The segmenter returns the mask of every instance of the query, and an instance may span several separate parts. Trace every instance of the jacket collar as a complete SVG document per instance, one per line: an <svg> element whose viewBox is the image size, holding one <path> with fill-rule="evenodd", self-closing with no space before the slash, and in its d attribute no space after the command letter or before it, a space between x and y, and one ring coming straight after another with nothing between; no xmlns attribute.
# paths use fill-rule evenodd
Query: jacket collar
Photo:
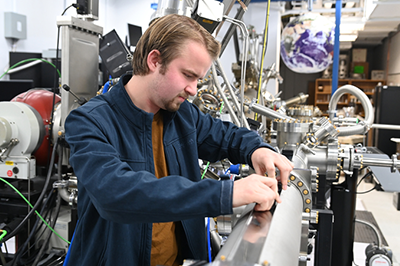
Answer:
<svg viewBox="0 0 400 266"><path fill-rule="evenodd" d="M124 86L131 79L132 75L130 74L124 74L119 80L117 84L108 92L105 95L106 100L112 105L116 107L119 111L122 114L129 120L138 126L143 125L144 120L148 120L152 121L154 114L146 112L136 106L131 100ZM171 112L161 109L159 110L163 113L164 121L164 125L167 125L175 116L177 112Z"/></svg>

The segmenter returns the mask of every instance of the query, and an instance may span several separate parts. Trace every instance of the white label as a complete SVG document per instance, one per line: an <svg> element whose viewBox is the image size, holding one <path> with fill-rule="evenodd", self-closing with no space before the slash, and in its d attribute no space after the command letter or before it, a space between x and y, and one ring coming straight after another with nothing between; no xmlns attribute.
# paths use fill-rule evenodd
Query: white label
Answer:
<svg viewBox="0 0 400 266"><path fill-rule="evenodd" d="M390 265L387 260L380 257L380 258L375 259L371 265L372 266L387 266L385 265L389 266Z"/></svg>

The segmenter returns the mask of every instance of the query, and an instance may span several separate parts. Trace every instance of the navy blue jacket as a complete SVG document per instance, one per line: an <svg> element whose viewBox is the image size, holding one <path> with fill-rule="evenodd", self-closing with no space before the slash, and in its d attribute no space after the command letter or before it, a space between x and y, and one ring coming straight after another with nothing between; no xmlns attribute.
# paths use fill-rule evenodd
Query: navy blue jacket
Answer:
<svg viewBox="0 0 400 266"><path fill-rule="evenodd" d="M152 137L151 130L153 114L145 112L135 106L130 99L124 87L131 76L125 76L107 93L93 98L86 104L72 111L67 118L65 125L66 139L70 147L70 163L78 179L78 211L79 221L70 250L69 265L77 266L124 265L150 265L152 222L181 221L186 238L189 252L183 254L184 258L203 260L207 258L205 223L204 217L213 217L232 213L232 199L233 181L201 180L198 158L213 162L227 158L233 163L245 163L251 165L250 158L253 151L259 147L270 147L255 133L204 114L195 106L185 101L176 113L164 111L164 146L169 175L158 180L155 175L152 147Z"/></svg>

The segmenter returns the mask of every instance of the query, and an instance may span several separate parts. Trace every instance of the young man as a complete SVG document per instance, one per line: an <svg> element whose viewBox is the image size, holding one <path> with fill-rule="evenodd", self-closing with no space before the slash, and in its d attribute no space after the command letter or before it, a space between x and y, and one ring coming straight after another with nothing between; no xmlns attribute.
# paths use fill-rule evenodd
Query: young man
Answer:
<svg viewBox="0 0 400 266"><path fill-rule="evenodd" d="M71 112L66 121L66 139L71 149L70 162L78 179L78 210L79 220L70 252L69 265L182 265L182 259L193 259L202 260L207 258L204 217L213 217L233 213L231 208L255 202L258 210L268 210L276 200L280 202L276 180L265 175L274 176L276 166L280 169L282 185L285 189L288 176L293 167L290 161L274 151L253 132L203 114L198 108L187 101L188 97L197 93L197 80L203 77L220 51L219 43L204 29L190 18L177 15L169 15L154 21L138 42L133 59L133 76L125 75L108 93L94 98L83 106ZM253 167L257 173L237 181L200 180L198 158L213 162L227 158L233 163L246 163Z"/></svg>

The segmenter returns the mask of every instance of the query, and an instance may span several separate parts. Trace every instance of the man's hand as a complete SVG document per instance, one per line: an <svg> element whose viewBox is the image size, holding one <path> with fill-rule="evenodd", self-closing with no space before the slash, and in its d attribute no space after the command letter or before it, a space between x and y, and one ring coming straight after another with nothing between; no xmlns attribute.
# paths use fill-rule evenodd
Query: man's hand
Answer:
<svg viewBox="0 0 400 266"><path fill-rule="evenodd" d="M255 211L263 211L268 210L273 206L275 199L279 204L281 201L280 197L277 191L277 183L276 179L263 176L255 174L253 174L245 178L235 181L233 185L233 193L232 206L237 207L248 204L256 202Z"/></svg>
<svg viewBox="0 0 400 266"><path fill-rule="evenodd" d="M284 156L270 149L266 148L259 148L254 151L251 157L252 163L256 174L264 176L266 172L269 177L278 179L282 184L282 189L285 190L287 189L287 184L289 175L295 165ZM280 174L278 177L275 176L275 167L279 168Z"/></svg>

